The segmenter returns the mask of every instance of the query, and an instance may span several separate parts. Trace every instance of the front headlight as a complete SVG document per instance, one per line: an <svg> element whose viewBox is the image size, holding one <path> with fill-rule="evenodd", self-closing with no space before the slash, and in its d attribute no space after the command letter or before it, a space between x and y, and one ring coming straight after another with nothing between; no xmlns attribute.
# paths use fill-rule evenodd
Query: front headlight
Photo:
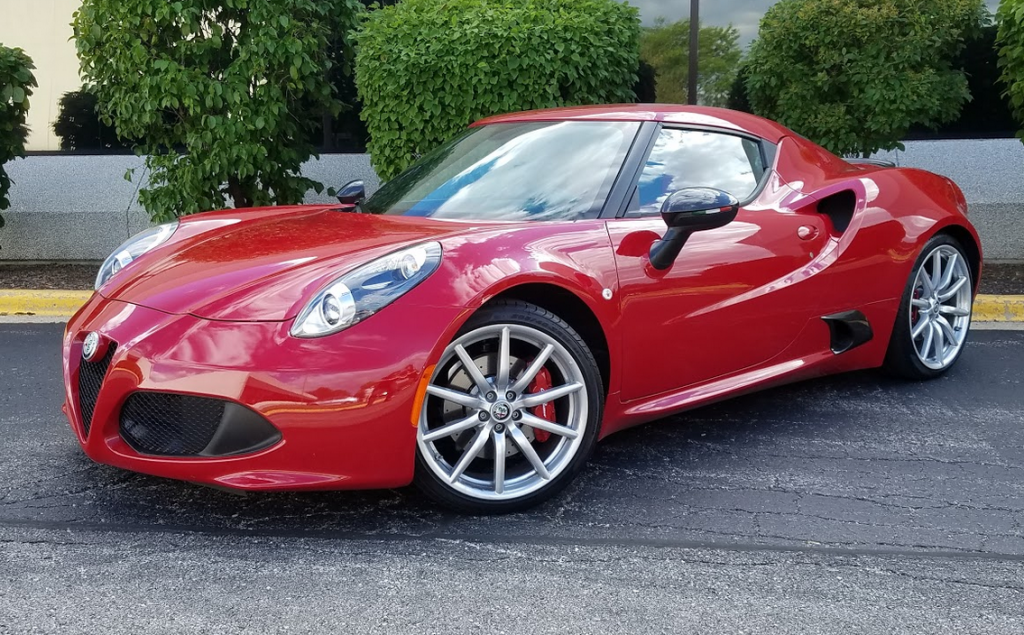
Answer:
<svg viewBox="0 0 1024 635"><path fill-rule="evenodd" d="M178 221L154 227L144 231L130 238L113 252L104 262L100 269L95 282L95 289L97 290L125 267L140 256L167 241L173 234L178 226Z"/></svg>
<svg viewBox="0 0 1024 635"><path fill-rule="evenodd" d="M367 318L391 303L431 275L441 263L442 248L437 242L412 247L381 257L338 278L314 296L298 315L290 332L292 336L302 338L315 338L338 332Z"/></svg>

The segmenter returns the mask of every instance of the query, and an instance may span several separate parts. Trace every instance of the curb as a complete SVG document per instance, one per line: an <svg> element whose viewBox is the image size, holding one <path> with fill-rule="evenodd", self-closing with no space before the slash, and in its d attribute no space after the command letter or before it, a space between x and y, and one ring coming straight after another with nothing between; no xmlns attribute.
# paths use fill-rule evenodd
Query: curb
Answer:
<svg viewBox="0 0 1024 635"><path fill-rule="evenodd" d="M21 317L70 318L92 295L93 291L47 290L26 290L0 289L0 318L11 316ZM1024 295L979 295L975 300L973 321L978 322L1024 322Z"/></svg>
<svg viewBox="0 0 1024 635"><path fill-rule="evenodd" d="M1024 295L980 295L975 299L973 321L980 322L1024 322Z"/></svg>
<svg viewBox="0 0 1024 635"><path fill-rule="evenodd" d="M45 290L26 290L0 289L0 316L61 318L68 319L92 296L93 291Z"/></svg>

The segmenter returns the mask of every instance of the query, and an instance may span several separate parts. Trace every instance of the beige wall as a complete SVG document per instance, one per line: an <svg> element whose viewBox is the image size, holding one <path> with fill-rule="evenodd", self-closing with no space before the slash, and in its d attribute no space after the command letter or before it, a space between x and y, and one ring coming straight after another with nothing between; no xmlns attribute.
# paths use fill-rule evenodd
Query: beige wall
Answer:
<svg viewBox="0 0 1024 635"><path fill-rule="evenodd" d="M80 0L0 0L0 44L10 47L20 47L32 58L36 66L35 75L39 86L31 99L28 121L30 128L27 150L59 150L59 140L53 133L52 125L57 115L57 102L64 93L79 88L81 84L78 73L78 64L70 24L73 12L80 6Z"/></svg>

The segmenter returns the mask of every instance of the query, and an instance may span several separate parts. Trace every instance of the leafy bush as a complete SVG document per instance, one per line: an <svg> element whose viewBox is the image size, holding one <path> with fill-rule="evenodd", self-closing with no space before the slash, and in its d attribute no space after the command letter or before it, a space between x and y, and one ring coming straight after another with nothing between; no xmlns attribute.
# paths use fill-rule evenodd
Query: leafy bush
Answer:
<svg viewBox="0 0 1024 635"><path fill-rule="evenodd" d="M35 68L31 59L19 48L8 48L0 45L0 210L7 209L10 205L7 195L10 188L11 182L3 166L7 162L17 157L24 156L24 146L28 132L26 118L29 107L29 98L37 84L31 69ZM0 215L0 228L5 224Z"/></svg>
<svg viewBox="0 0 1024 635"><path fill-rule="evenodd" d="M407 0L368 14L358 37L357 84L370 137L369 149L374 167L383 179L392 179L420 155L427 152L475 120L489 115L528 109L613 102L633 102L637 77L640 27L637 9L615 0Z"/></svg>
<svg viewBox="0 0 1024 635"><path fill-rule="evenodd" d="M1024 123L1024 0L1001 0L997 14L998 28L997 38L999 57L999 65L1002 71L1001 78L1006 87L1011 108L1017 121ZM1024 142L1024 129L1018 135Z"/></svg>
<svg viewBox="0 0 1024 635"><path fill-rule="evenodd" d="M749 53L749 76L746 84L752 108L757 114L773 118L839 154L864 154L901 147L900 140L914 123L933 128L954 119L970 98L967 79L955 63L967 39L977 33L986 17L983 0L944 0L940 3L910 0L781 0L768 11L761 23L760 32Z"/></svg>
<svg viewBox="0 0 1024 635"><path fill-rule="evenodd" d="M653 27L645 28L641 38L641 58L656 68L658 80L658 91L657 98L658 102L686 104L688 96L689 58L689 40L690 20L685 18L671 24L659 19ZM701 26L698 40L699 54L698 95L700 104L711 106L725 106L741 58L741 50L738 44L739 34L734 27Z"/></svg>
<svg viewBox="0 0 1024 635"><path fill-rule="evenodd" d="M315 154L311 136L326 114L336 115L340 106L328 77L333 67L351 58L347 37L363 7L354 0L84 0L73 21L82 74L98 97L100 118L123 138L139 140L138 153L146 156L150 186L140 191L140 200L155 221L226 206L229 196L237 207L299 202L310 187L320 192L323 186L300 175L301 164Z"/></svg>

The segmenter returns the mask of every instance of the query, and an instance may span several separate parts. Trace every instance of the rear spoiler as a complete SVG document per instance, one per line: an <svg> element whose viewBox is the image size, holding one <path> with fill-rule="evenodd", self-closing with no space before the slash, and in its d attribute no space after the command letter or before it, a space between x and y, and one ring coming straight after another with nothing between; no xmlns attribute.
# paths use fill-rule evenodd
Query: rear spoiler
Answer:
<svg viewBox="0 0 1024 635"><path fill-rule="evenodd" d="M855 165L864 165L885 168L893 168L897 167L895 163L886 160L871 158L845 158L844 160L848 163Z"/></svg>

